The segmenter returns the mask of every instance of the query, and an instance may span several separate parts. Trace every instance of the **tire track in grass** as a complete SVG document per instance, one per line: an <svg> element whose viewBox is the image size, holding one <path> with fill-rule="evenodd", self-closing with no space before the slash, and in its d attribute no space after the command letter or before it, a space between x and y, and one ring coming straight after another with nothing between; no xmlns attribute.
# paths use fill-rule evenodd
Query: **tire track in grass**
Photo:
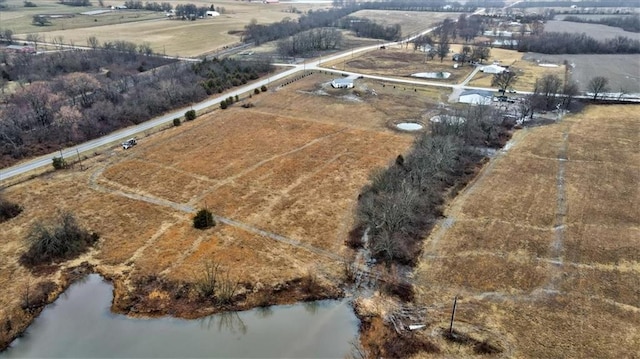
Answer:
<svg viewBox="0 0 640 359"><path fill-rule="evenodd" d="M344 262L348 259L334 253L291 238L286 237L275 233L260 229L252 225L214 214L213 218L217 221L267 238L315 253L336 261ZM196 208L187 204L176 203L168 200L149 195L145 195L119 190L111 189L96 182L98 178L106 168L106 166L94 172L90 178L90 187L97 191L113 195L116 195L165 207L168 207L175 210L191 214L196 212Z"/></svg>
<svg viewBox="0 0 640 359"><path fill-rule="evenodd" d="M563 254L564 250L565 228L566 228L565 219L567 211L565 180L566 163L568 160L567 155L569 131L568 128L563 131L562 138L562 143L557 157L558 165L558 170L556 176L556 189L557 193L556 204L556 212L554 226L554 240L551 244L550 249L550 254L551 260L549 261L555 269L553 271L543 290L548 293L557 293L557 287L562 277L564 262Z"/></svg>

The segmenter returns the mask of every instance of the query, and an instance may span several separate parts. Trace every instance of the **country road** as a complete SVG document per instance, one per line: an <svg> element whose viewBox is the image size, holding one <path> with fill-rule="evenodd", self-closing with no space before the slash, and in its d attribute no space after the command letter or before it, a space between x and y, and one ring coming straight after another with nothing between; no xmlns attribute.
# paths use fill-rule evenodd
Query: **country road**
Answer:
<svg viewBox="0 0 640 359"><path fill-rule="evenodd" d="M228 97L233 97L248 93L264 85L270 87L271 82L277 81L303 71L322 71L359 78L364 78L407 85L428 86L452 89L454 93L467 89L485 90L494 91L493 88L467 86L470 76L458 84L446 84L416 79L407 79L363 74L320 67L322 63L329 62L358 53L377 49L381 46L390 46L402 44L411 41L421 35L426 34L436 29L434 26L411 37L399 41L373 45L352 49L333 55L316 59L300 64L293 65L287 64L274 64L291 68L280 73L269 76L258 81L188 107L179 108L171 112L140 124L119 130L99 138L81 144L44 155L0 170L0 187L4 181L25 173L52 165L52 158L61 155L66 158L71 158L80 153L89 153L103 146L120 142L158 126L169 124L174 118L183 116L186 111L192 109L198 111L217 105ZM517 94L530 94L531 92L517 91ZM640 102L640 99L628 99L633 102ZM589 96L577 96L574 98L589 98ZM485 9L478 9L477 14ZM478 71L478 67L474 72Z"/></svg>

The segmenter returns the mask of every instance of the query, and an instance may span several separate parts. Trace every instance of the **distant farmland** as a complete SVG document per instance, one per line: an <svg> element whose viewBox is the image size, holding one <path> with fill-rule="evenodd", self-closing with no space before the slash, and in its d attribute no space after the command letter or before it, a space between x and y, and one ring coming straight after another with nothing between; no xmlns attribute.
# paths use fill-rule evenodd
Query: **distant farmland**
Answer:
<svg viewBox="0 0 640 359"><path fill-rule="evenodd" d="M595 24L581 23L565 21L552 20L546 22L544 26L544 32L557 32L580 33L584 33L588 36L590 36L598 40L603 40L612 39L618 36L624 36L636 40L640 40L640 33L629 32L617 27L613 27L605 25Z"/></svg>

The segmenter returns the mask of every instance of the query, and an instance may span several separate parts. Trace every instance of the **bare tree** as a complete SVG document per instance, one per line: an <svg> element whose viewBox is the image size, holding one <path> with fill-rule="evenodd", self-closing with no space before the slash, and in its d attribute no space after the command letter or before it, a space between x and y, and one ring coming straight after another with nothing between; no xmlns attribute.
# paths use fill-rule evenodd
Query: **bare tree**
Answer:
<svg viewBox="0 0 640 359"><path fill-rule="evenodd" d="M91 37L87 38L87 44L94 50L95 50L100 46L99 44L99 40L94 36L89 36Z"/></svg>
<svg viewBox="0 0 640 359"><path fill-rule="evenodd" d="M609 92L608 82L609 82L607 78L602 76L597 76L593 78L589 82L588 86L588 90L593 94L593 100L597 100L598 96L605 92Z"/></svg>
<svg viewBox="0 0 640 359"><path fill-rule="evenodd" d="M513 83L517 80L517 74L513 71L504 71L501 73L495 74L493 79L491 85L498 87L500 92L504 94L508 88L510 88Z"/></svg>
<svg viewBox="0 0 640 359"><path fill-rule="evenodd" d="M548 74L537 80L534 87L534 95L541 99L540 103L545 110L549 110L553 108L556 104L557 95L562 88L562 81L558 75L552 74Z"/></svg>
<svg viewBox="0 0 640 359"><path fill-rule="evenodd" d="M439 58L442 63L443 59L448 55L450 47L449 45L449 41L446 35L442 35L444 36L441 36L440 40L437 46L437 53Z"/></svg>
<svg viewBox="0 0 640 359"><path fill-rule="evenodd" d="M27 33L26 39L28 42L32 42L35 49L37 51L38 46L38 42L42 41L42 36L38 33L29 33L28 35Z"/></svg>
<svg viewBox="0 0 640 359"><path fill-rule="evenodd" d="M563 87L562 94L563 97L562 104L565 109L567 109L570 105L575 96L579 94L579 89L578 84L574 81L568 80L570 81L566 81Z"/></svg>

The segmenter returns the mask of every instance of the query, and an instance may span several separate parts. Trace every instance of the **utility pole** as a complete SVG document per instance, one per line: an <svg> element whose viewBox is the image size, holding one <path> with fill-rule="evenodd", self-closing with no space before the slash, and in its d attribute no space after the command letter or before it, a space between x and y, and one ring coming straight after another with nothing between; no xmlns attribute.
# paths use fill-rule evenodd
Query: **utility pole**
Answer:
<svg viewBox="0 0 640 359"><path fill-rule="evenodd" d="M454 297L454 302L451 317L451 319L449 331L449 336L451 337L453 334L453 326L454 320L457 304L457 296Z"/></svg>

